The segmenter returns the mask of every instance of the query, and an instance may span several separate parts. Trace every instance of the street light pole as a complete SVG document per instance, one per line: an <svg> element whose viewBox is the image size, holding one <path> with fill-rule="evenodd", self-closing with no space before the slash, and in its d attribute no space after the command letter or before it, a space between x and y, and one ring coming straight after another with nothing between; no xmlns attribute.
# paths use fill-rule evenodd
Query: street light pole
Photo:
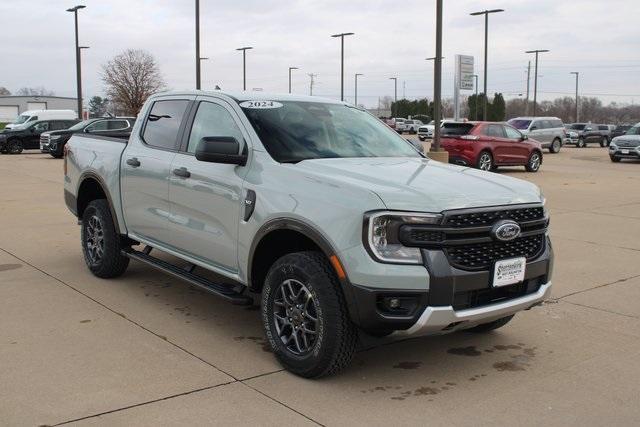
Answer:
<svg viewBox="0 0 640 427"><path fill-rule="evenodd" d="M390 80L394 80L394 102L397 102L397 77L391 77Z"/></svg>
<svg viewBox="0 0 640 427"><path fill-rule="evenodd" d="M292 70L296 70L299 68L297 67L289 67L288 72L289 81L288 92L290 95L292 92Z"/></svg>
<svg viewBox="0 0 640 427"><path fill-rule="evenodd" d="M341 101L344 101L344 38L345 36L354 35L354 33L350 32L348 33L343 33L331 35L331 37L335 38L340 37L341 39L341 97Z"/></svg>
<svg viewBox="0 0 640 427"><path fill-rule="evenodd" d="M570 74L574 74L575 76L575 122L579 122L579 104L578 88L579 76L579 72L570 72Z"/></svg>
<svg viewBox="0 0 640 427"><path fill-rule="evenodd" d="M538 69L538 57L539 53L549 52L549 50L543 49L541 50L532 50L524 52L526 53L535 53L535 60L534 83L534 88L533 111L533 116L536 117L537 109L537 91Z"/></svg>
<svg viewBox="0 0 640 427"><path fill-rule="evenodd" d="M81 65L82 63L82 50L84 49L88 49L91 47L87 46L79 46L78 49L79 55L79 59ZM83 121L84 119L84 114L82 117ZM84 109L84 104L83 106L83 111Z"/></svg>
<svg viewBox="0 0 640 427"><path fill-rule="evenodd" d="M201 76L200 59L201 61L200 52L200 15L199 0L195 0L195 44L196 74L196 89L199 90L201 89Z"/></svg>
<svg viewBox="0 0 640 427"><path fill-rule="evenodd" d="M436 0L436 51L434 63L434 125L433 142L429 150L436 152L440 151L440 141L441 101L441 76L442 54L442 28L443 0Z"/></svg>
<svg viewBox="0 0 640 427"><path fill-rule="evenodd" d="M242 51L243 55L243 90L246 91L246 51L249 50L253 49L253 47L243 47L235 49L238 51Z"/></svg>
<svg viewBox="0 0 640 427"><path fill-rule="evenodd" d="M425 58L425 60L430 61L435 61L436 57L434 56L435 57L431 57ZM441 60L445 59L445 57L441 57ZM435 68L435 64L434 62L434 66ZM434 88L435 90L435 87ZM435 99L435 96L434 97ZM427 108L428 110L428 107Z"/></svg>
<svg viewBox="0 0 640 427"><path fill-rule="evenodd" d="M75 30L75 38L76 60L76 67L77 89L77 99L78 117L81 121L83 118L82 87L81 78L80 48L79 46L78 23L78 10L87 7L83 5L78 5L65 11L70 12L74 12Z"/></svg>
<svg viewBox="0 0 640 427"><path fill-rule="evenodd" d="M475 97L474 116L474 120L476 120L477 122L478 116L478 76L479 75L475 74L473 76L475 81L474 85L475 89Z"/></svg>
<svg viewBox="0 0 640 427"><path fill-rule="evenodd" d="M363 74L357 73L355 75L355 89L354 104L357 108L358 104L357 102L358 92L358 78L359 76L363 76Z"/></svg>
<svg viewBox="0 0 640 427"><path fill-rule="evenodd" d="M483 120L486 121L487 119L488 96L487 91L487 71L488 49L488 14L495 13L504 12L504 9L492 9L478 12L474 12L469 15L475 16L484 15L485 20L484 51L484 76L483 81L484 93L485 97L483 103Z"/></svg>

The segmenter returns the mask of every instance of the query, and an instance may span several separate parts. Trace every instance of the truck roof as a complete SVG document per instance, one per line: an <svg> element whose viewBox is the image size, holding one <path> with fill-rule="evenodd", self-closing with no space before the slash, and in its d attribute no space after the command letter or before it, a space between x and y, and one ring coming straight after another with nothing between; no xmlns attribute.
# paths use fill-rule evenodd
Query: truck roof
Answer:
<svg viewBox="0 0 640 427"><path fill-rule="evenodd" d="M156 97L182 95L208 95L220 97L228 97L238 102L247 101L260 101L264 100L281 101L308 102L339 104L346 104L348 103L333 99L314 96L288 94L258 91L228 91L216 90L212 91L198 90L189 90L185 91L170 91L158 93L152 96Z"/></svg>

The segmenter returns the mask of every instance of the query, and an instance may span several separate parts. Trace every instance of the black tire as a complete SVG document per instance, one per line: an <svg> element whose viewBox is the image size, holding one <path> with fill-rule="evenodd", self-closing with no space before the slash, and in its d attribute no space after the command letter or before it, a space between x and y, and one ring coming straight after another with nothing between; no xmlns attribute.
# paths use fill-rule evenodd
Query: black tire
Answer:
<svg viewBox="0 0 640 427"><path fill-rule="evenodd" d="M515 315L511 315L496 320L494 321L483 324L464 330L466 331L476 333L482 333L494 330L500 328L504 326L512 320Z"/></svg>
<svg viewBox="0 0 640 427"><path fill-rule="evenodd" d="M421 141L425 141L426 138L424 137L419 136L419 140Z"/></svg>
<svg viewBox="0 0 640 427"><path fill-rule="evenodd" d="M50 155L54 158L58 159L63 158L63 154L57 153L50 153Z"/></svg>
<svg viewBox="0 0 640 427"><path fill-rule="evenodd" d="M488 171L489 171L493 170L494 166L493 158L490 152L485 150L486 151L483 151L479 154L478 159L476 163L476 167L481 170Z"/></svg>
<svg viewBox="0 0 640 427"><path fill-rule="evenodd" d="M531 172L537 172L539 169L542 163L542 153L538 151L533 151L529 157L525 166L526 171Z"/></svg>
<svg viewBox="0 0 640 427"><path fill-rule="evenodd" d="M288 371L306 378L316 378L337 373L349 364L355 351L357 342L357 329L350 319L340 285L332 267L321 253L308 251L287 254L276 261L271 267L266 277L262 294L262 314L263 326L271 348L277 359ZM314 330L315 334L306 333Z"/></svg>
<svg viewBox="0 0 640 427"><path fill-rule="evenodd" d="M610 156L611 161L615 163L620 162L621 160L621 158L614 156Z"/></svg>
<svg viewBox="0 0 640 427"><path fill-rule="evenodd" d="M7 142L7 152L10 154L18 154L22 153L23 149L23 144L21 143L23 142L18 139L12 139L8 141Z"/></svg>
<svg viewBox="0 0 640 427"><path fill-rule="evenodd" d="M84 258L88 268L96 276L102 278L111 278L121 276L126 270L129 263L129 258L121 254L121 250L125 248L123 241L116 231L109 207L108 202L102 198L89 203L82 216L81 240Z"/></svg>
<svg viewBox="0 0 640 427"><path fill-rule="evenodd" d="M560 139L556 138L552 141L552 142L549 148L549 152L554 154L559 152L562 146L562 143Z"/></svg>
<svg viewBox="0 0 640 427"><path fill-rule="evenodd" d="M586 147L586 144L584 138L580 137L577 142L576 145L578 148L582 148Z"/></svg>
<svg viewBox="0 0 640 427"><path fill-rule="evenodd" d="M602 147L607 147L609 145L609 141L607 137L606 136L601 140L600 145Z"/></svg>

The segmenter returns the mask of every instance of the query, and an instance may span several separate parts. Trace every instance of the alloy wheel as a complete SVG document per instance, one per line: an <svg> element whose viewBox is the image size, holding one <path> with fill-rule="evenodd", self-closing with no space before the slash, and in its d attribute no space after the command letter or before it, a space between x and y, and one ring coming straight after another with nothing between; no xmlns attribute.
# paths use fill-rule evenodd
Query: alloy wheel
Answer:
<svg viewBox="0 0 640 427"><path fill-rule="evenodd" d="M480 156L479 165L479 169L486 171L490 171L492 166L492 161L491 157L488 153L484 153Z"/></svg>
<svg viewBox="0 0 640 427"><path fill-rule="evenodd" d="M312 351L317 340L319 327L317 308L318 303L306 286L301 282L295 279L287 279L282 282L276 291L273 303L273 318L277 334L281 341L288 351L299 356L306 355Z"/></svg>
<svg viewBox="0 0 640 427"><path fill-rule="evenodd" d="M536 171L539 169L540 165L540 155L537 153L533 153L530 158L529 162L529 166L531 170Z"/></svg>
<svg viewBox="0 0 640 427"><path fill-rule="evenodd" d="M87 254L92 265L99 264L103 257L105 248L104 235L104 229L102 221L94 214L89 220L86 226L86 242Z"/></svg>

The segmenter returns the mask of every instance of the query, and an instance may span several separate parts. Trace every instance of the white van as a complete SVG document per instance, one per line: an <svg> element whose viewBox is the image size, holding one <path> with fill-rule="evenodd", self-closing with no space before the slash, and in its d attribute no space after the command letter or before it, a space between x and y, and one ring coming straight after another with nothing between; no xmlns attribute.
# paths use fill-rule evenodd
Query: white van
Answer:
<svg viewBox="0 0 640 427"><path fill-rule="evenodd" d="M77 118L77 113L72 110L28 110L30 111L25 111L17 117L15 121L6 125L4 129L10 129L25 125L30 122L46 119L53 120L61 119L65 120L69 119L71 120Z"/></svg>

